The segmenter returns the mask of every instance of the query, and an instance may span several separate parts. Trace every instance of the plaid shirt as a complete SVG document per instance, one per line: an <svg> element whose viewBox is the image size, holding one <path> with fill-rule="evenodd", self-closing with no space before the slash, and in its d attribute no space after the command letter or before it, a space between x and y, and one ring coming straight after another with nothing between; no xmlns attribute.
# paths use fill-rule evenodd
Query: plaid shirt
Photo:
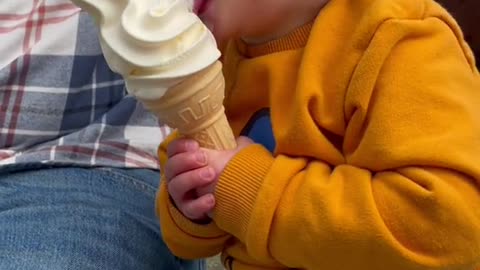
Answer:
<svg viewBox="0 0 480 270"><path fill-rule="evenodd" d="M122 78L109 69L102 54L97 37L96 28L91 18L67 0L0 0L0 168L12 167L25 164L96 166L106 166L136 168L158 168L156 148L169 132L169 128L159 126L155 117L149 113L132 97L127 95Z"/></svg>

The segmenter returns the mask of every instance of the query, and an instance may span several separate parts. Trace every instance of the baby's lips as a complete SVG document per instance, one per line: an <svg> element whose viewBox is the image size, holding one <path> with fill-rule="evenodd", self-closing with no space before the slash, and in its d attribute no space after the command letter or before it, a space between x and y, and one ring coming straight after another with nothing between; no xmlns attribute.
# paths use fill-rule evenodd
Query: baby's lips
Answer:
<svg viewBox="0 0 480 270"><path fill-rule="evenodd" d="M205 10L206 3L209 1L207 0L193 0L193 12L198 15L203 12L204 8Z"/></svg>
<svg viewBox="0 0 480 270"><path fill-rule="evenodd" d="M198 15L198 12L201 6L201 2L203 1L199 0L201 1L197 0L192 0L193 4L193 12Z"/></svg>

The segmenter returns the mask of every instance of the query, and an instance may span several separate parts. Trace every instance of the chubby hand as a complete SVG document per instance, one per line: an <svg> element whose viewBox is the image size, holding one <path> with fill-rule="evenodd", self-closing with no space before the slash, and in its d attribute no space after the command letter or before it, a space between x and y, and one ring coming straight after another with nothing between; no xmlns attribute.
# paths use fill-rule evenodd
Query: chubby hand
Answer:
<svg viewBox="0 0 480 270"><path fill-rule="evenodd" d="M237 140L237 149L221 151L201 148L196 141L189 139L178 139L170 143L167 149L168 160L165 166L165 176L167 181L168 191L178 209L188 218L192 220L202 220L208 218L208 214L212 211L215 205L215 199L213 194L220 175L229 161L241 150L254 142L246 137L239 137Z"/></svg>

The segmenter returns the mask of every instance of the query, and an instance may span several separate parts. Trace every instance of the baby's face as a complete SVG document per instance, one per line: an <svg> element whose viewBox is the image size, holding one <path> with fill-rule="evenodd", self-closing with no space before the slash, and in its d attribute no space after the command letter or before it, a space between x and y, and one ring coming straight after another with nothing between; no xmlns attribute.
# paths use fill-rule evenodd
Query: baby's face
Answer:
<svg viewBox="0 0 480 270"><path fill-rule="evenodd" d="M248 40L256 40L260 41L271 38L270 36L278 35L284 28L296 23L299 19L308 22L318 14L318 10L329 0L194 0L195 11L214 34L220 43L231 38L244 38Z"/></svg>

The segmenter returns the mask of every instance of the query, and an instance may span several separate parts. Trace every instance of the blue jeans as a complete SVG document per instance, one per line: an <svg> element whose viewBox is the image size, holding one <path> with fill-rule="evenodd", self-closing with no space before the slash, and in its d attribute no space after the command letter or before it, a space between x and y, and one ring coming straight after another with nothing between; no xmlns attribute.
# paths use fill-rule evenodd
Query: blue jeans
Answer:
<svg viewBox="0 0 480 270"><path fill-rule="evenodd" d="M162 240L157 219L154 212L154 198L159 179L159 173L148 170L54 168L0 174L0 270L18 269L53 270L126 269L150 270L205 269L204 261L186 261L178 259L171 254Z"/></svg>

